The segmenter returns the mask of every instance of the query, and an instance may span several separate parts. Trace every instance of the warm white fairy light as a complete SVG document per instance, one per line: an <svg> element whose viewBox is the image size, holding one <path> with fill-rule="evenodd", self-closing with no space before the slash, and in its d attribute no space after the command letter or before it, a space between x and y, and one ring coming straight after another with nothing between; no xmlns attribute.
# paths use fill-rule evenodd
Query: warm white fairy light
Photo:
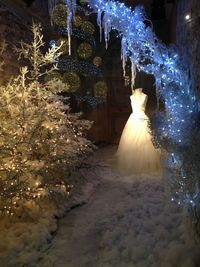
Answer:
<svg viewBox="0 0 200 267"><path fill-rule="evenodd" d="M0 210L1 214L13 215L20 205L25 202L31 200L37 201L52 194L58 196L60 194L68 196L71 190L72 186L68 186L67 173L76 167L84 157L85 153L91 151L92 144L83 137L84 130L89 129L91 125L89 121L79 120L80 114L69 114L69 105L63 103L63 98L57 94L65 85L58 81L54 80L41 84L39 82L39 76L45 74L41 71L48 61L53 64L52 59L55 59L54 54L57 53L57 46L43 56L41 49L44 45L39 25L33 24L34 40L32 44L23 45L21 51L19 47L17 49L21 54L30 57L35 68L29 70L25 67L21 69L21 75L6 86L0 86L0 102L1 110L0 115L1 119L0 130L0 148L1 152L0 161ZM60 177L55 177L58 173Z"/></svg>

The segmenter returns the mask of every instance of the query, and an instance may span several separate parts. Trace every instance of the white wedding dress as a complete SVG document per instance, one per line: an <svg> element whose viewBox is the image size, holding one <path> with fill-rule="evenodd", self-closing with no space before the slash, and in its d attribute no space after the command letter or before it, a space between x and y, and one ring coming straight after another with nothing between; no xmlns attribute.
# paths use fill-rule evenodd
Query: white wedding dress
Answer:
<svg viewBox="0 0 200 267"><path fill-rule="evenodd" d="M125 172L130 174L134 174L155 173L161 170L160 159L160 150L155 148L153 145L149 131L148 125L149 119L145 113L145 109L148 97L140 91L135 90L135 92L130 96L132 109L132 113L129 118L123 130L119 145L117 152L117 162L119 169Z"/></svg>

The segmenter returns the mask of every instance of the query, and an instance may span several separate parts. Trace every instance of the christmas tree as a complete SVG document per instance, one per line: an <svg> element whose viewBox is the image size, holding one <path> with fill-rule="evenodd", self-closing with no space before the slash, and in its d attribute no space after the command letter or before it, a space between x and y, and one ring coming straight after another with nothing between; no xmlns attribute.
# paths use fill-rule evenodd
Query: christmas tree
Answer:
<svg viewBox="0 0 200 267"><path fill-rule="evenodd" d="M38 202L40 198L47 197L53 197L57 198L62 195L67 196L72 186L68 180L68 174L78 166L87 153L91 151L92 145L83 135L84 131L90 128L91 123L87 121L79 120L79 114L70 114L70 110L69 105L64 104L62 96L58 95L59 92L67 89L67 85L56 79L42 82L43 76L50 72L56 68L56 60L61 54L59 51L63 44L50 48L45 54L43 51L45 47L41 30L41 26L33 23L32 29L33 35L33 42L29 44L21 42L21 46L15 49L19 56L29 60L29 67L26 66L21 68L21 74L16 78L12 80L5 86L0 86L0 118L1 122L0 127L0 172L1 176L0 183L0 212L12 215L28 201ZM47 69L50 63L51 67Z"/></svg>

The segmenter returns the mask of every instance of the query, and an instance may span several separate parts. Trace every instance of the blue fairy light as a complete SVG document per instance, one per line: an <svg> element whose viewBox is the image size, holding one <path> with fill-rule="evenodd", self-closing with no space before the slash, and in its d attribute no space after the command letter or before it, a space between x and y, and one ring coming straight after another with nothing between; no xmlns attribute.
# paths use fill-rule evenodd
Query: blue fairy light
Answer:
<svg viewBox="0 0 200 267"><path fill-rule="evenodd" d="M56 47L56 41L55 40L51 40L49 43L49 44L51 48Z"/></svg>
<svg viewBox="0 0 200 267"><path fill-rule="evenodd" d="M75 28L73 28L72 31L72 36L86 41L92 45L94 49L96 47L96 43L95 38L94 36L88 33L87 33ZM68 36L68 32L67 28L64 28L58 27L57 31L60 35L64 36Z"/></svg>
<svg viewBox="0 0 200 267"><path fill-rule="evenodd" d="M57 67L63 72L67 71L71 71L81 73L88 75L92 75L98 77L102 77L103 75L101 69L96 66L93 64L87 61L80 60L69 57L65 58L60 58Z"/></svg>

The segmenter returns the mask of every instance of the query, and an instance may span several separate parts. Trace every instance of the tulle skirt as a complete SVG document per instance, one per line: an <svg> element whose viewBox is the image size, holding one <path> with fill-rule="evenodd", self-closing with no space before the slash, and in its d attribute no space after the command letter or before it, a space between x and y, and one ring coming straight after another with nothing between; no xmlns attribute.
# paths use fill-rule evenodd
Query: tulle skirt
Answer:
<svg viewBox="0 0 200 267"><path fill-rule="evenodd" d="M120 141L116 156L117 156L117 162L118 168L126 173L133 174L138 174L155 173L160 172L161 168L160 161L160 150L155 148L153 145L150 133L149 132L148 123L149 119L143 111L140 112L142 113L136 116L132 113L129 118L124 128Z"/></svg>

